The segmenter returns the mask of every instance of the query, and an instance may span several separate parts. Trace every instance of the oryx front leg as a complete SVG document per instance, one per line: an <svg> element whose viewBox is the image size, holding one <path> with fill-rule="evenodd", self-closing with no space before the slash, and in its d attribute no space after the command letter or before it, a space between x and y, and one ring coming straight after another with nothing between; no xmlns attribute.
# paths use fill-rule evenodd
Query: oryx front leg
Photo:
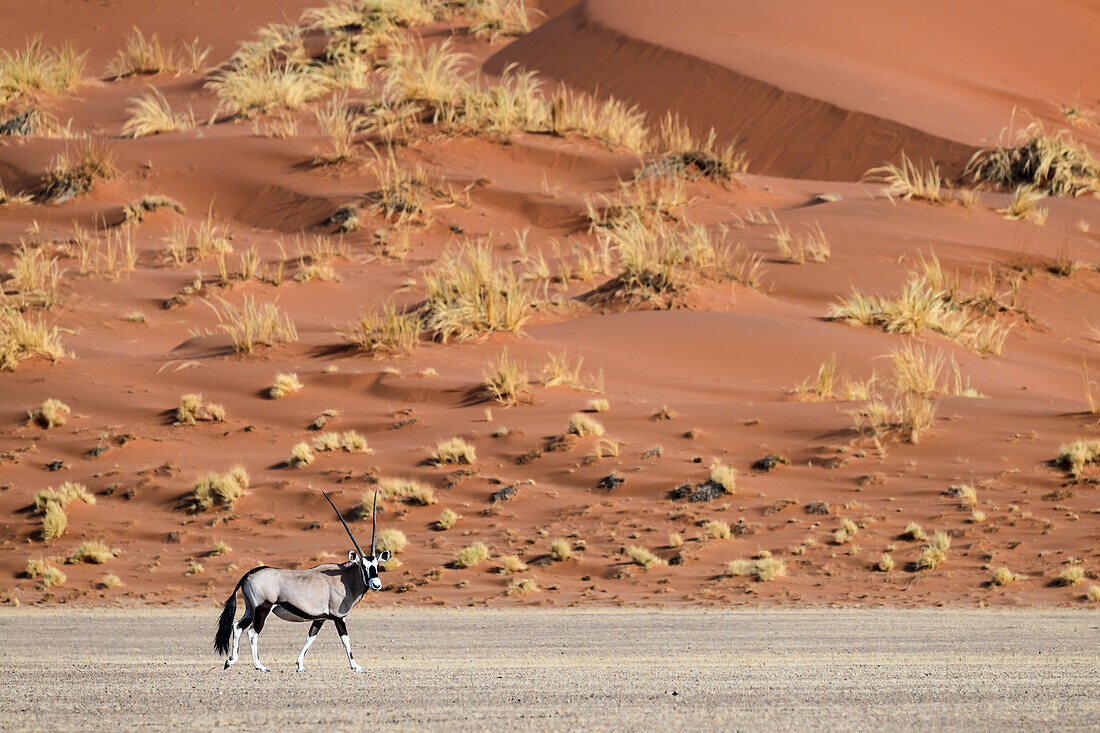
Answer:
<svg viewBox="0 0 1100 733"><path fill-rule="evenodd" d="M304 662L305 654L312 644L316 636L323 625L325 619L319 619L312 622L308 634L307 639L297 659L297 664L296 671L300 672L305 671Z"/></svg>
<svg viewBox="0 0 1100 733"><path fill-rule="evenodd" d="M363 672L365 671L354 659L351 648L346 626L342 619L334 619L335 626L347 654L350 667L354 672Z"/></svg>

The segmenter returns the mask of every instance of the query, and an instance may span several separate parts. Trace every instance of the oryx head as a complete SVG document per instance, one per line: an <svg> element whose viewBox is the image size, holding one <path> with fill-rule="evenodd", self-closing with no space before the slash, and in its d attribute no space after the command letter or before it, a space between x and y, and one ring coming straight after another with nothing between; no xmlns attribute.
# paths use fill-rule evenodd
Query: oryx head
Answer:
<svg viewBox="0 0 1100 733"><path fill-rule="evenodd" d="M363 582L370 591L381 591L382 584L379 576L380 564L389 561L392 555L388 549L375 554L377 492L375 492L372 510L372 532L371 553L368 557L363 553L353 534L340 513L326 493L322 491L322 493L333 508L349 536L355 550L349 551L348 560L361 570Z"/></svg>

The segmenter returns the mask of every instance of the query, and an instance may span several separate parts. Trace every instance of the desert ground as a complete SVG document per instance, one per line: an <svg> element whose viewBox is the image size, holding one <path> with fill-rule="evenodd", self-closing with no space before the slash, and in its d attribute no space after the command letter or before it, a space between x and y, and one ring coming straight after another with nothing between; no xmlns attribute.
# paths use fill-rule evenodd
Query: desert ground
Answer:
<svg viewBox="0 0 1100 733"><path fill-rule="evenodd" d="M644 730L714 729L825 730L1031 729L1088 730L1100 723L1095 615L1061 610L983 611L936 610L750 611L397 609L352 613L348 628L365 674L351 673L332 628L325 629L307 655L307 672L292 671L305 631L304 625L273 621L260 636L260 657L272 672L257 672L245 655L227 672L208 650L216 615L212 610L72 611L22 609L0 613L0 627L6 640L0 655L6 678L0 688L4 730L152 728L195 729L290 726L333 729L434 730Z"/></svg>
<svg viewBox="0 0 1100 733"><path fill-rule="evenodd" d="M384 590L362 602L371 614L405 606L1029 608L1100 607L1100 169L1091 154L1100 144L1100 14L1091 0L967 2L805 4L770 0L320 1L39 0L5 9L0 49L0 603L14 606L213 607L255 565L303 568L346 557L351 545L320 491L328 492L363 544L370 543L372 497L379 494L378 543L396 554L383 572Z"/></svg>

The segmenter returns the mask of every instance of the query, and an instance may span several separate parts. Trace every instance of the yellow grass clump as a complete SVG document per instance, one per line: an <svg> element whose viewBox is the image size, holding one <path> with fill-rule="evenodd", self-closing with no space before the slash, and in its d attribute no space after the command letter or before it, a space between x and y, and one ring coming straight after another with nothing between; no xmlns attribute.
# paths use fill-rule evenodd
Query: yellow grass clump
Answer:
<svg viewBox="0 0 1100 733"><path fill-rule="evenodd" d="M436 446L432 454L432 461L438 465L465 464L473 464L476 460L476 448L457 436L446 440L440 441Z"/></svg>
<svg viewBox="0 0 1100 733"><path fill-rule="evenodd" d="M44 47L40 38L40 36L27 42L26 48L22 51L11 52L7 51L0 52L0 105L19 98L39 92L62 94L69 92L81 81L85 68L85 54L77 52L73 46L67 43L57 48Z"/></svg>
<svg viewBox="0 0 1100 733"><path fill-rule="evenodd" d="M206 420L216 422L224 422L226 418L226 410L222 405L214 403L204 403L202 394L196 393L189 393L181 396L180 403L175 412L176 422L180 424L195 424L197 420Z"/></svg>
<svg viewBox="0 0 1100 733"><path fill-rule="evenodd" d="M299 442L292 449L290 458L286 461L289 467L299 467L311 464L315 460L314 455L309 444L305 442Z"/></svg>
<svg viewBox="0 0 1100 733"><path fill-rule="evenodd" d="M642 567L643 569L648 570L656 566L666 564L663 560L646 548L639 546L630 546L626 548L626 553L634 563Z"/></svg>
<svg viewBox="0 0 1100 733"><path fill-rule="evenodd" d="M597 398L589 401L586 408L588 412L600 413L610 411L610 404L607 399Z"/></svg>
<svg viewBox="0 0 1100 733"><path fill-rule="evenodd" d="M724 464L716 458L712 463L710 467L708 476L710 481L723 489L726 494L733 494L736 489L737 470L734 467Z"/></svg>
<svg viewBox="0 0 1100 733"><path fill-rule="evenodd" d="M750 575L759 582L769 582L786 576L786 567L784 561L768 556L750 560L735 560L728 563L725 572L727 576L734 577Z"/></svg>
<svg viewBox="0 0 1100 733"><path fill-rule="evenodd" d="M272 384L268 391L270 398L275 399L281 399L287 396L295 394L302 389L302 385L296 373L277 373Z"/></svg>
<svg viewBox="0 0 1100 733"><path fill-rule="evenodd" d="M937 531L933 535L928 544L922 551L915 564L916 570L920 571L936 569L947 557L946 553L950 546L950 539L948 535L941 531Z"/></svg>
<svg viewBox="0 0 1100 733"><path fill-rule="evenodd" d="M991 578L992 585L997 586L1004 586L1017 581L1023 577L1018 574L1014 573L1007 567L1001 567L994 572Z"/></svg>
<svg viewBox="0 0 1100 733"><path fill-rule="evenodd" d="M892 556L888 553L883 553L880 558L876 566L879 571L887 573L893 570L895 566L895 562Z"/></svg>
<svg viewBox="0 0 1100 733"><path fill-rule="evenodd" d="M193 128L195 124L193 115L186 115L174 113L168 101L159 90L153 89L152 93L147 94L131 99L132 105L128 110L130 115L120 131L123 136L137 138Z"/></svg>
<svg viewBox="0 0 1100 733"><path fill-rule="evenodd" d="M117 172L111 147L104 143L87 142L79 146L76 150L63 152L52 160L41 186L40 197L45 201L62 202L79 196L91 190L96 180L113 178Z"/></svg>
<svg viewBox="0 0 1100 733"><path fill-rule="evenodd" d="M116 79L140 75L151 75L173 71L199 71L210 50L200 48L197 37L190 45L182 45L181 49L173 49L161 43L155 32L147 38L136 26L115 58L109 65L108 73Z"/></svg>
<svg viewBox="0 0 1100 733"><path fill-rule="evenodd" d="M556 561L565 561L573 558L573 550L569 542L564 539L557 539L550 543L549 554Z"/></svg>
<svg viewBox="0 0 1100 733"><path fill-rule="evenodd" d="M371 311L363 315L340 332L346 342L375 356L396 355L410 352L416 345L419 339L420 327L419 319L415 314L409 315L401 313L392 305L386 305L380 310Z"/></svg>
<svg viewBox="0 0 1100 733"><path fill-rule="evenodd" d="M500 573L506 575L526 571L528 566L516 555L504 555L497 558L501 564L501 568Z"/></svg>
<svg viewBox="0 0 1100 733"><path fill-rule="evenodd" d="M219 328L229 335L233 343L234 350L239 353L250 354L259 345L275 346L298 341L298 335L293 321L272 302L257 304L252 297L246 295L239 307L221 298L221 308L211 306L216 312L219 322Z"/></svg>
<svg viewBox="0 0 1100 733"><path fill-rule="evenodd" d="M1050 134L1040 122L1036 121L1018 131L1014 140L1007 126L997 140L975 153L968 164L966 173L972 175L975 181L1010 188L1026 185L1047 195L1059 197L1072 197L1100 194L1100 168L1085 145L1074 139L1067 129Z"/></svg>
<svg viewBox="0 0 1100 733"><path fill-rule="evenodd" d="M462 517L450 508L444 508L441 512L436 522L436 528L443 531L448 530L454 527Z"/></svg>
<svg viewBox="0 0 1100 733"><path fill-rule="evenodd" d="M916 541L926 541L928 538L926 534L919 524L913 523L909 523L905 528L901 536L905 539Z"/></svg>
<svg viewBox="0 0 1100 733"><path fill-rule="evenodd" d="M506 595L528 595L540 592L540 589L534 580L529 578L513 580L509 585L506 591Z"/></svg>
<svg viewBox="0 0 1100 733"><path fill-rule="evenodd" d="M332 432L321 433L313 442L312 450L319 452L343 451L368 453L373 452L365 437L355 431L346 431L342 433Z"/></svg>
<svg viewBox="0 0 1100 733"><path fill-rule="evenodd" d="M231 66L222 70L207 86L219 100L219 106L241 116L248 117L276 108L296 110L334 88L317 67L306 65L295 59L288 59L281 62L267 58L256 67Z"/></svg>
<svg viewBox="0 0 1100 733"><path fill-rule="evenodd" d="M1086 600L1091 603L1100 603L1100 586L1096 585L1091 585L1086 594Z"/></svg>
<svg viewBox="0 0 1100 733"><path fill-rule="evenodd" d="M419 315L423 330L433 338L445 343L451 340L463 341L495 332L516 333L530 317L532 300L511 271L495 265L489 245L470 245L460 248L457 254L446 253L436 268L425 276L426 299L419 309Z"/></svg>
<svg viewBox="0 0 1100 733"><path fill-rule="evenodd" d="M56 488L49 488L36 494L34 498L34 513L41 514L51 502L63 508L77 500L94 505L96 501L94 496L81 484L66 481Z"/></svg>
<svg viewBox="0 0 1100 733"><path fill-rule="evenodd" d="M40 356L55 362L67 355L61 344L59 328L45 325L41 320L33 321L29 320L17 310L0 306L0 371L15 371L20 361Z"/></svg>
<svg viewBox="0 0 1100 733"><path fill-rule="evenodd" d="M48 561L41 559L32 559L28 563L25 569L24 573L28 578L41 580L40 584L40 588L44 590L56 585L63 585L68 579L61 570Z"/></svg>
<svg viewBox="0 0 1100 733"><path fill-rule="evenodd" d="M942 203L946 200L941 190L942 180L939 168L933 162L926 166L915 162L902 153L901 164L886 163L879 167L867 171L863 180L884 184L887 195L891 198L907 201L916 199L934 203Z"/></svg>
<svg viewBox="0 0 1100 733"><path fill-rule="evenodd" d="M461 569L469 568L475 566L489 557L489 552L487 546L481 542L476 542L464 548L458 552L453 562L454 567Z"/></svg>
<svg viewBox="0 0 1100 733"><path fill-rule="evenodd" d="M408 541L404 533L397 529L391 528L387 528L378 531L376 539L376 547L377 551L388 551L395 555L400 553L406 548Z"/></svg>
<svg viewBox="0 0 1100 733"><path fill-rule="evenodd" d="M208 554L212 556L219 556L232 553L232 549L224 540L217 540L212 544Z"/></svg>
<svg viewBox="0 0 1100 733"><path fill-rule="evenodd" d="M508 406L517 405L522 395L528 392L529 384L526 370L517 362L509 359L507 349L503 349L497 361L488 363L484 376L485 388L496 401Z"/></svg>
<svg viewBox="0 0 1100 733"><path fill-rule="evenodd" d="M43 428L48 429L65 425L71 410L68 406L59 400L50 397L39 406L29 411L28 416L31 422Z"/></svg>
<svg viewBox="0 0 1100 733"><path fill-rule="evenodd" d="M1087 441L1081 440L1061 447L1055 461L1056 465L1068 470L1072 476L1076 478L1080 476L1084 468L1089 465L1100 463L1100 440Z"/></svg>
<svg viewBox="0 0 1100 733"><path fill-rule="evenodd" d="M119 587L123 585L122 581L117 576L112 573L106 573L100 580L98 584L101 589L111 589Z"/></svg>
<svg viewBox="0 0 1100 733"><path fill-rule="evenodd" d="M67 526L67 517L62 506L57 503L51 501L46 503L41 520L40 537L43 541L49 541L57 538L63 535Z"/></svg>
<svg viewBox="0 0 1100 733"><path fill-rule="evenodd" d="M223 474L209 473L201 476L194 482L190 498L190 502L197 511L206 511L217 505L232 507L244 494L249 485L249 477L244 468L237 466Z"/></svg>
<svg viewBox="0 0 1100 733"><path fill-rule="evenodd" d="M437 500L434 491L431 487L413 479L388 477L379 480L378 489L385 499L396 499L412 505L427 506L435 504ZM363 509L369 516L371 496L364 495L362 502Z"/></svg>
<svg viewBox="0 0 1100 733"><path fill-rule="evenodd" d="M478 0L474 2L466 2L471 16L470 32L478 36L489 36L495 39L499 36L522 36L530 32L531 28L528 11L525 0Z"/></svg>
<svg viewBox="0 0 1100 733"><path fill-rule="evenodd" d="M1077 565L1065 568L1060 574L1057 581L1059 585L1071 587L1078 585L1084 578L1086 574L1084 568Z"/></svg>
<svg viewBox="0 0 1100 733"><path fill-rule="evenodd" d="M604 428L600 423L590 416L583 413L575 413L570 417L568 425L567 433L581 437L594 436L601 436L605 433Z"/></svg>
<svg viewBox="0 0 1100 733"><path fill-rule="evenodd" d="M709 520L703 524L704 537L709 540L729 539L731 535L731 530L729 524L723 521L717 520Z"/></svg>
<svg viewBox="0 0 1100 733"><path fill-rule="evenodd" d="M84 542L77 547L68 558L66 562L73 564L83 563L98 564L103 564L108 560L114 558L116 554L105 544L98 542Z"/></svg>

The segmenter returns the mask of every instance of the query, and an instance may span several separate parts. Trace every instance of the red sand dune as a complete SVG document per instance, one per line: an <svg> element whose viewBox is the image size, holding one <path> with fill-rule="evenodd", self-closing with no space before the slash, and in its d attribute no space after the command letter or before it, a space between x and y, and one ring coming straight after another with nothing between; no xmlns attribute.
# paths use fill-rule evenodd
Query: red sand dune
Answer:
<svg viewBox="0 0 1100 733"><path fill-rule="evenodd" d="M60 304L28 314L60 328L70 357L53 364L33 359L0 376L0 599L33 603L204 602L223 599L244 570L258 564L305 567L347 551L347 542L318 489L350 509L381 476L409 476L434 486L440 503L423 508L385 501L379 524L404 531L410 543L374 604L683 604L1078 605L1099 571L1100 501L1094 466L1077 482L1050 463L1061 445L1100 432L1086 401L1081 364L1100 372L1100 205L1096 198L1044 199L1045 224L1004 218L1009 193L982 192L972 207L891 201L874 186L852 183L885 159L934 156L955 172L981 140L1006 125L1016 104L1055 123L1055 104L1079 98L1096 115L1098 13L1089 3L1046 3L1039 15L1020 2L912 5L749 3L591 2L542 2L549 19L526 38L488 42L454 31L456 45L493 73L512 59L571 85L621 96L657 117L671 108L696 127L742 138L753 162L736 183L688 182L685 216L765 262L759 290L726 281L700 285L678 310L595 306L586 296L614 273L586 283L536 276L530 287L546 301L520 333L450 345L424 341L408 356L376 360L347 349L337 331L371 307L420 303L426 272L467 238L493 242L498 265L524 273L539 254L557 276L600 245L584 221L586 203L614 193L640 166L638 155L571 135L438 135L428 124L394 157L470 198L432 204L433 222L411 229L408 257L388 258L374 236L394 225L366 210L361 230L340 236L323 223L338 207L378 189L375 159L360 140L352 163L319 168L313 157L329 148L310 107L293 113L299 132L282 139L255 132L247 119L207 122L217 104L198 73L85 83L69 96L38 100L56 117L111 146L120 175L63 204L0 205L0 279L6 283L20 242L68 241L75 221L102 241L126 205L149 193L175 197L187 212L157 211L133 230L139 258L133 273L81 276L76 259L54 250L65 273ZM316 3L98 3L52 0L9 8L0 47L11 50L32 34L91 50L88 75L98 77L132 26L214 46L209 64L219 64L255 29ZM1017 277L1016 310L990 316L1014 327L1000 355L981 355L933 333L909 338L825 319L828 307L854 288L895 294L922 258L934 254L972 296L994 289L1004 303ZM934 426L917 443L867 440L852 428L858 401L799 402L790 392L835 353L841 370L859 380L890 375L888 353L909 343L944 354L986 399L941 395ZM266 267L285 266L282 287L255 281L218 288L215 261L176 266L166 257L163 236L176 223L199 224L208 213L232 234L231 268L253 246ZM238 357L202 299L165 309L198 275L208 284L207 300L276 302L296 323L299 342ZM543 451L596 393L538 383L548 353L583 357L583 375L602 379L610 411L596 415L616 447L583 437L569 450ZM197 129L132 140L118 136L132 98L152 84L201 122ZM33 187L71 140L0 140L0 180L9 191ZM307 426L326 408L341 412L331 428L364 434L374 453L326 453L300 469L283 465L295 444L317 437ZM86 484L98 501L70 504L67 534L44 544L28 508L37 492L67 480ZM190 513L180 503L199 475L245 466L250 490L234 509ZM64 565L68 583L44 592L21 572L33 557L61 561L84 540L104 541L122 553L104 566ZM505 348L531 372L531 399L506 409L481 391L486 364ZM323 234L339 242L338 282L297 282L296 237ZM819 224L832 248L826 263L789 264L776 253L777 223L799 233ZM715 458L739 470L735 493L703 504L668 498L677 485L702 481ZM898 538L912 521L952 536L948 560L933 572L910 569L924 544ZM764 552L785 560L789 577L769 583L722 576L727 562ZM435 442L454 436L472 441L479 456L473 473L424 463ZM172 411L192 391L227 407L227 422L173 425ZM542 593L507 596L510 577L495 572L504 554L523 556ZM26 412L52 396L73 408L66 426L45 430L29 423ZM488 544L492 558L472 570L447 567L457 551L475 540ZM263 394L279 372L297 372L305 386L299 394L276 402ZM962 482L976 485L983 523L944 491ZM674 563L643 571L622 553L633 544ZM1090 578L1075 588L1052 582L1069 563L1084 565ZM729 539L704 540L702 523L721 519L741 530ZM560 537L578 548L570 561L551 562L548 545ZM1001 565L1028 576L1002 589L987 584ZM379 74L373 70L350 103L376 100ZM863 525L850 543L832 540L842 517ZM768 452L791 461L768 474L751 467ZM1087 265L1071 277L1057 277L1046 268L1067 259ZM449 532L433 528L444 506L464 516ZM519 486L514 500L493 505L487 498L504 485ZM432 43L453 33L449 23L418 30ZM627 481L611 492L596 487L614 469ZM891 574L873 570L887 550L898 562ZM111 591L96 586L105 571L124 583ZM228 556L208 554L217 539L234 548ZM527 227L527 265L516 234ZM1074 135L1092 141L1096 131L1074 126ZM143 324L122 318L142 310ZM206 572L184 575L193 561Z"/></svg>
<svg viewBox="0 0 1100 733"><path fill-rule="evenodd" d="M900 4L858 0L832 4L765 0L684 0L672 3L655 0L583 0L536 31L496 53L485 65L494 74L514 62L579 88L609 94L638 105L655 119L671 111L702 132L713 127L722 139L740 139L758 172L824 180L858 180L867 169L905 153L914 158L933 158L957 174L976 147L1007 124L1015 107L1048 119L1076 97L1096 102L1100 47L1095 42L1096 3L1083 0L1044 3L1041 8L1026 0Z"/></svg>

